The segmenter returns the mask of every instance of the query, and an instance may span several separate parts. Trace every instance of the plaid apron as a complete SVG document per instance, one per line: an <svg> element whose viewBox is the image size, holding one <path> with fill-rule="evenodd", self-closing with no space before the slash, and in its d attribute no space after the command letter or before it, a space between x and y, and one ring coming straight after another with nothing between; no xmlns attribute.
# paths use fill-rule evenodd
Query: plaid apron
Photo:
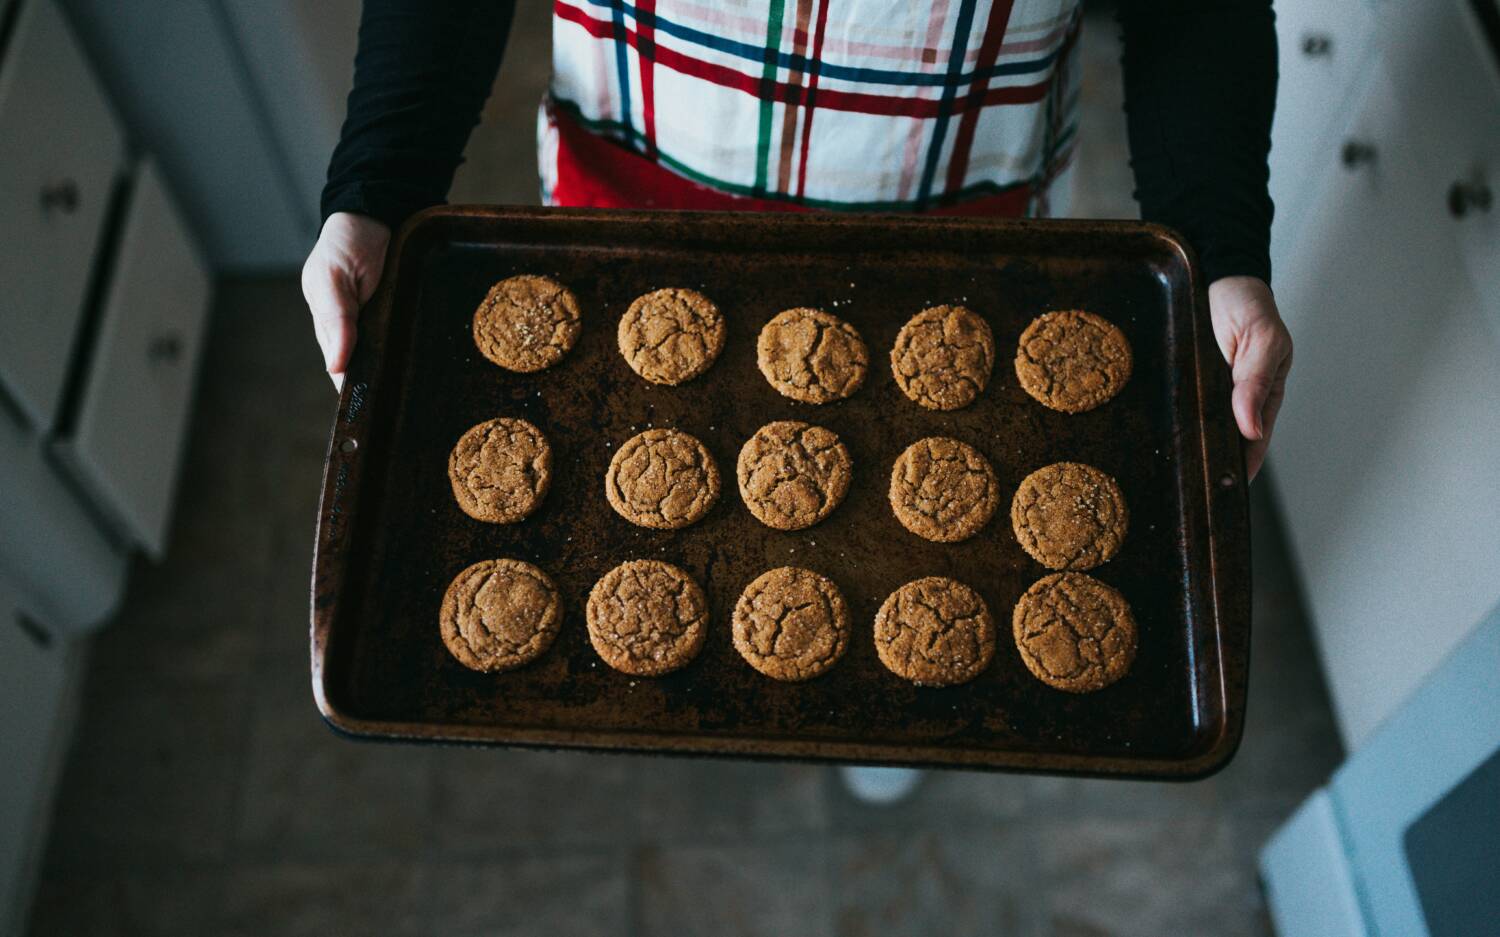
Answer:
<svg viewBox="0 0 1500 937"><path fill-rule="evenodd" d="M1080 23L1079 0L554 0L552 85L539 113L539 160L545 204L605 207L884 211L1020 215L1063 214L1075 128L1078 70L1073 60Z"/></svg>

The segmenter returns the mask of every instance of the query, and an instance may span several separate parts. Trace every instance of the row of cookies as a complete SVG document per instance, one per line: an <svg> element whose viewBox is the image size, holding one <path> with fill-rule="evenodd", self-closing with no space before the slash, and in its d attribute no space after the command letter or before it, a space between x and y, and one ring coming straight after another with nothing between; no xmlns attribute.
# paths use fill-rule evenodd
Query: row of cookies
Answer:
<svg viewBox="0 0 1500 937"><path fill-rule="evenodd" d="M1082 309L1044 312L1020 336L1014 362L1020 384L1031 396L1050 408L1075 414L1096 407L1118 393L1130 376L1133 359L1128 341L1114 324ZM989 324L962 305L939 305L921 311L903 326L889 355L894 378L907 397L926 409L945 411L966 407L982 393L991 377L996 345ZM761 330L757 339L757 365L768 382L784 397L820 405L849 397L863 385L869 365L868 347L853 325L820 309L801 307L778 312ZM475 345L491 362L516 372L531 373L553 366L571 350L582 328L578 300L568 288L544 276L520 275L495 283L472 318ZM617 339L622 357L639 376L656 384L679 385L704 373L723 351L727 330L723 315L709 298L692 289L668 288L649 292L632 302L618 324Z"/></svg>
<svg viewBox="0 0 1500 937"><path fill-rule="evenodd" d="M1086 570L1107 562L1119 550L1128 526L1128 508L1118 483L1107 473L1082 463L1062 462L1036 469L1021 482L1011 501L1011 522L1017 540L1029 555L1052 570ZM851 455L835 433L823 427L795 421L777 421L761 427L741 448L736 467L738 488L745 505L759 521L777 530L800 530L822 521L840 504L848 489L853 470ZM720 497L721 477L711 454L698 438L676 429L652 428L631 437L615 452L605 476L605 496L614 511L634 525L655 529L678 529L700 521ZM987 459L967 443L947 437L930 437L911 444L896 458L890 474L889 500L896 519L910 532L934 542L955 543L976 535L990 520L1001 499L997 475ZM551 485L552 451L540 429L520 418L495 418L466 431L449 455L449 476L456 502L470 517L494 523L516 522L535 510Z"/></svg>
<svg viewBox="0 0 1500 937"><path fill-rule="evenodd" d="M1082 573L1051 574L1032 585L1014 605L1011 634L1027 670L1049 686L1073 693L1093 692L1115 682L1128 670L1136 651L1136 626L1127 603L1115 589ZM633 560L612 568L593 586L586 604L587 635L595 651L608 666L632 676L657 677L685 666L701 652L709 626L708 603L701 587L683 569L657 560ZM562 600L553 580L536 566L511 558L476 562L457 575L446 591L440 613L440 633L449 652L463 665L483 673L510 670L535 660L552 645L562 622ZM746 586L736 603L731 621L733 645L750 667L772 679L794 682L815 678L833 667L849 647L852 625L848 604L831 579L803 568L783 567L766 571ZM893 673L920 686L939 687L966 683L987 669L995 653L996 629L986 603L976 591L953 579L933 576L910 581L889 595L876 614L872 633L879 660Z"/></svg>

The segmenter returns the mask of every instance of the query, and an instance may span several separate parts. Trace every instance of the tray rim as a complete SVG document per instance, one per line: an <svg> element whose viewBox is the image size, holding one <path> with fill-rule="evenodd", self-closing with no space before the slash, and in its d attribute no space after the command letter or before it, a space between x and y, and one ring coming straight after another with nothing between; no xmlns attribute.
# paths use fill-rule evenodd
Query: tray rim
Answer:
<svg viewBox="0 0 1500 937"><path fill-rule="evenodd" d="M352 739L750 758L1028 772L1157 780L1197 780L1214 774L1232 760L1243 736L1250 647L1250 530L1244 447L1229 409L1231 382L1208 320L1207 290L1194 251L1179 233L1162 224L1129 220L1035 219L871 213L774 213L749 216L809 227L847 228L874 225L932 229L960 227L1067 235L1130 233L1150 237L1183 262L1192 306L1193 354L1209 573L1208 604L1217 654L1219 732L1183 758L1098 756L1060 753L956 749L938 745L880 744L819 739L769 739L756 736L653 735L647 730L586 730L366 719L337 706L326 657L350 560L346 531L356 512L343 506L341 492L358 492L363 463L357 457L374 422L366 394L389 362L385 354L397 278L408 249L439 225L461 219L544 224L552 220L655 224L671 219L696 219L698 224L743 221L748 213L555 208L493 205L437 205L412 215L391 239L381 281L360 314L360 335L347 370L330 434L319 502L311 575L309 638L311 688L320 717L338 734Z"/></svg>

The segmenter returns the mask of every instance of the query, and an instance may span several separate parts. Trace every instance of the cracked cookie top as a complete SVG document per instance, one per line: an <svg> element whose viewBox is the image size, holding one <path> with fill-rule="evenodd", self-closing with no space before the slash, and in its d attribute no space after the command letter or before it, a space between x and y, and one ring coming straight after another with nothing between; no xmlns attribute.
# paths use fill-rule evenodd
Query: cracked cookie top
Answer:
<svg viewBox="0 0 1500 937"><path fill-rule="evenodd" d="M974 401L985 388L992 372L995 350L992 331L985 321L965 306L943 305L922 310L902 327L891 353L891 364L896 381L906 396L924 408L943 411L959 409Z"/></svg>
<svg viewBox="0 0 1500 937"><path fill-rule="evenodd" d="M459 573L446 590L440 610L440 632L445 646L461 664L476 671L491 672L513 669L538 658L554 641L561 622L561 602L557 588L549 576L534 565L513 559L497 559L478 562Z"/></svg>
<svg viewBox="0 0 1500 937"><path fill-rule="evenodd" d="M550 486L552 461L550 445L540 431L526 420L515 418L496 418L477 425L465 432L449 455L448 472L454 495L461 509L472 518L493 523L511 523L521 520L536 509Z"/></svg>
<svg viewBox="0 0 1500 937"><path fill-rule="evenodd" d="M523 275L509 278L494 285L473 317L473 335L477 347L488 360L511 371L530 373L545 369L557 363L574 346L581 328L581 314L576 298L566 287L545 276Z"/></svg>
<svg viewBox="0 0 1500 937"><path fill-rule="evenodd" d="M1080 693L1098 690L1115 682L1126 673L1134 659L1137 646L1137 628L1128 603L1117 590L1085 574L1069 572L1050 575L1035 582L1017 602L1013 615L1014 639L1023 662L1038 679L1059 690Z"/></svg>
<svg viewBox="0 0 1500 937"><path fill-rule="evenodd" d="M674 529L687 526L701 519L715 503L720 493L720 476L712 457L704 445L693 436L673 429L655 428L636 435L619 448L612 459L605 478L605 492L609 504L625 519L640 526L658 529Z"/></svg>
<svg viewBox="0 0 1500 937"><path fill-rule="evenodd" d="M741 655L757 672L781 681L802 681L818 676L832 667L847 649L850 627L849 609L837 586L828 578L803 568L783 567L764 572L746 587L735 606L732 621L733 643Z"/></svg>
<svg viewBox="0 0 1500 937"><path fill-rule="evenodd" d="M707 634L708 608L703 591L684 570L667 563L653 560L636 560L621 564L604 575L591 590L585 611L590 642L607 665L624 673L639 676L655 676L678 669L698 655Z"/></svg>
<svg viewBox="0 0 1500 937"><path fill-rule="evenodd" d="M690 289L668 288L647 293L634 301L620 321L618 329L618 343L622 355L633 370L643 378L657 384L678 385L706 371L723 349L726 336L725 322L716 305L704 295Z"/></svg>
<svg viewBox="0 0 1500 937"><path fill-rule="evenodd" d="M813 525L828 516L845 496L851 479L852 463L849 453L837 435L825 428L798 421L779 421L762 426L742 447L737 462L737 480L742 499L754 516L769 527L782 530L797 530Z"/></svg>
<svg viewBox="0 0 1500 937"><path fill-rule="evenodd" d="M1084 570L1096 567L1111 559L1119 550L1128 526L1128 510L1122 493L1115 479L1099 469L1082 463L1062 462L1040 468L1025 477L1014 496L1011 507L1011 521L1018 541L1026 552L1044 566L1056 570Z"/></svg>
<svg viewBox="0 0 1500 937"><path fill-rule="evenodd" d="M820 404L849 397L859 389L865 378L869 360L867 347L857 331L847 322L821 310L806 308L794 308L779 313L762 328L757 341L757 364L768 382L782 395L805 403Z"/></svg>
<svg viewBox="0 0 1500 937"><path fill-rule="evenodd" d="M999 485L993 469L983 455L967 444L948 437L930 437L913 443L894 462L891 477L889 499L897 519L911 532L930 541L948 543L962 541L974 535L989 521L999 502Z"/></svg>
<svg viewBox="0 0 1500 937"><path fill-rule="evenodd" d="M987 668L995 650L996 636L993 620L981 595L962 583L945 577L927 577L907 583L884 600L875 619L875 644L880 660L890 671L920 686L951 686L969 681Z"/></svg>
<svg viewBox="0 0 1500 937"><path fill-rule="evenodd" d="M1015 369L1022 388L1035 399L1049 408L1068 413L1079 413L1095 408L1115 396L1127 382L1132 373L1132 355L1129 343L1117 326L1094 314L1079 310L1048 312L1035 319L1021 335L1015 359Z"/></svg>

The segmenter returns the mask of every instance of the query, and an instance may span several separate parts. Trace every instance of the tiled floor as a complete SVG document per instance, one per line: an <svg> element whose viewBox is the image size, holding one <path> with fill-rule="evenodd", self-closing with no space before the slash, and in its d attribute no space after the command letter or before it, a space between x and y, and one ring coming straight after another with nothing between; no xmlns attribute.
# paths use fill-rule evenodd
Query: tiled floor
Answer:
<svg viewBox="0 0 1500 937"><path fill-rule="evenodd" d="M1235 762L1211 780L1182 786L934 772L908 804L881 810L852 801L829 769L798 765L363 745L336 738L320 723L307 689L306 596L316 498L333 401L293 277L222 284L205 365L170 558L160 567L140 566L119 619L95 641L78 739L67 768L31 929L34 935L434 935L500 934L723 935L1256 935L1270 932L1254 876L1254 853L1281 818L1335 766L1341 754L1276 522L1256 493L1254 668L1247 732ZM1079 174L1078 214L1130 213L1111 27L1095 22L1085 47L1088 108ZM459 186L462 197L522 201L531 194L529 91L498 96ZM519 83L545 81L545 6L525 3L508 73Z"/></svg>

